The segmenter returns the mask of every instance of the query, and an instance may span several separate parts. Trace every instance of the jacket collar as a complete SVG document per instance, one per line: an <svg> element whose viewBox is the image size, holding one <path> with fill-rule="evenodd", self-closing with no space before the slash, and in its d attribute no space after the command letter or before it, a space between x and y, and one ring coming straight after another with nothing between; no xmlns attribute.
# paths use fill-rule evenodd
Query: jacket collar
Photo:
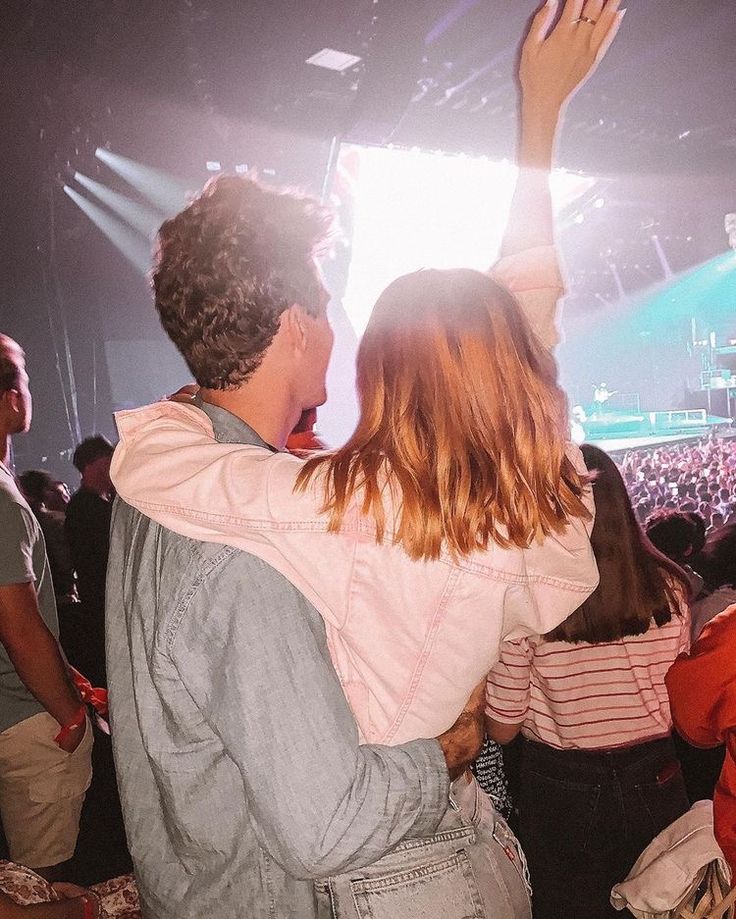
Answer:
<svg viewBox="0 0 736 919"><path fill-rule="evenodd" d="M211 420L216 440L221 443L240 443L258 446L275 453L280 452L274 447L266 443L256 431L243 420L227 410L203 401L199 394L193 398L193 404L207 415Z"/></svg>

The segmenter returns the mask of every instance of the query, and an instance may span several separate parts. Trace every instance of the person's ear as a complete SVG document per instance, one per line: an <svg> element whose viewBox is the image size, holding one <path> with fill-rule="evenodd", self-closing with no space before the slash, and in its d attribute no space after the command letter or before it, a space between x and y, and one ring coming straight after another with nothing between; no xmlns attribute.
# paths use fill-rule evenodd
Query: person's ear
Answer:
<svg viewBox="0 0 736 919"><path fill-rule="evenodd" d="M307 317L305 312L299 304L294 304L281 314L280 329L287 338L290 345L295 351L302 352L307 350L308 333L307 324Z"/></svg>
<svg viewBox="0 0 736 919"><path fill-rule="evenodd" d="M21 411L21 399L20 392L16 389L11 388L5 391L2 395L2 397L5 402L7 408L12 412L16 414Z"/></svg>

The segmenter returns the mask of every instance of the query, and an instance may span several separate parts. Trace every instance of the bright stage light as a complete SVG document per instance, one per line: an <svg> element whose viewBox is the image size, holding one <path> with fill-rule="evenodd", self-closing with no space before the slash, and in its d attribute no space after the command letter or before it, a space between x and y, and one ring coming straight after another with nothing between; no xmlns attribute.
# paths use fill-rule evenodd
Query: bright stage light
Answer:
<svg viewBox="0 0 736 919"><path fill-rule="evenodd" d="M68 185L64 185L63 190L115 246L134 267L143 275L147 274L151 261L151 249L150 244L143 240L141 236L130 227L114 217L107 211L92 202Z"/></svg>
<svg viewBox="0 0 736 919"><path fill-rule="evenodd" d="M496 259L509 212L517 171L510 163L493 163L486 159L409 150L344 145L340 154L339 168L343 182L352 189L354 208L351 264L344 302L345 309L356 332L362 335L378 295L397 276L426 267L467 267L486 270ZM551 186L556 205L561 210L592 188L595 179L560 171L552 175Z"/></svg>
<svg viewBox="0 0 736 919"><path fill-rule="evenodd" d="M161 222L161 216L145 206L117 192L81 173L75 172L74 179L140 233L150 239L157 230Z"/></svg>
<svg viewBox="0 0 736 919"><path fill-rule="evenodd" d="M360 56L330 48L325 48L307 58L305 63L331 70L342 72L358 64L361 60Z"/></svg>
<svg viewBox="0 0 736 919"><path fill-rule="evenodd" d="M187 191L184 185L167 173L114 153L104 148L98 147L94 155L145 197L166 216L174 216L186 203Z"/></svg>

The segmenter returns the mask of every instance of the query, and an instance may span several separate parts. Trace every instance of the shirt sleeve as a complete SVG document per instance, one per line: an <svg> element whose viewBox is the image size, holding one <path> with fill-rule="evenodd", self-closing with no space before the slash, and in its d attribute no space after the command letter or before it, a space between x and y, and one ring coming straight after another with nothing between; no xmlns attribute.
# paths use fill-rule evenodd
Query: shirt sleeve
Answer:
<svg viewBox="0 0 736 919"><path fill-rule="evenodd" d="M293 877L312 878L339 873L375 862L406 837L432 834L448 808L449 779L442 751L436 740L419 740L396 747L359 745L358 729L329 656L324 625L316 610L281 575L261 560L239 553L216 579L204 579L187 617L181 622L169 652L186 689L240 771L257 834L264 848ZM246 558L248 568L238 569Z"/></svg>
<svg viewBox="0 0 736 919"><path fill-rule="evenodd" d="M490 271L491 276L510 290L516 297L529 323L542 344L548 349L553 349L562 339L559 329L560 301L566 291L558 251L555 245L531 248L500 259Z"/></svg>
<svg viewBox="0 0 736 919"><path fill-rule="evenodd" d="M688 654L680 654L665 677L674 723L680 733L696 746L711 747L723 742L726 734L736 726L736 682L733 675L733 661L736 654L736 605L733 605L708 623Z"/></svg>
<svg viewBox="0 0 736 919"><path fill-rule="evenodd" d="M501 643L501 652L499 660L489 674L486 686L486 713L489 718L503 723L518 724L525 720L530 705L531 689L530 680L533 651L527 638L517 641L510 641Z"/></svg>
<svg viewBox="0 0 736 919"><path fill-rule="evenodd" d="M4 495L0 495L0 528L2 532L0 543L0 587L12 584L35 582L35 577L33 566L34 521L29 512L18 504L10 500Z"/></svg>

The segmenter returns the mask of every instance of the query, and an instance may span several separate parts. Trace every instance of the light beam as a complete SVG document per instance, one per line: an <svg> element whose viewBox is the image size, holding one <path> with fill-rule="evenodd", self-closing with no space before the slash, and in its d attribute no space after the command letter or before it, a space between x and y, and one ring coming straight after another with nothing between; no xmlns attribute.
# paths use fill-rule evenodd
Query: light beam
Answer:
<svg viewBox="0 0 736 919"><path fill-rule="evenodd" d="M104 148L98 147L94 155L145 197L167 217L173 216L186 205L187 189L171 175L110 151Z"/></svg>
<svg viewBox="0 0 736 919"><path fill-rule="evenodd" d="M77 171L73 177L77 182L91 192L95 197L128 223L132 227L148 239L152 238L161 223L161 216L146 206L109 188L101 183Z"/></svg>
<svg viewBox="0 0 736 919"><path fill-rule="evenodd" d="M121 253L144 277L147 273L151 262L150 245L142 239L140 235L126 224L114 217L107 211L90 201L73 188L65 185L63 190L115 246Z"/></svg>

